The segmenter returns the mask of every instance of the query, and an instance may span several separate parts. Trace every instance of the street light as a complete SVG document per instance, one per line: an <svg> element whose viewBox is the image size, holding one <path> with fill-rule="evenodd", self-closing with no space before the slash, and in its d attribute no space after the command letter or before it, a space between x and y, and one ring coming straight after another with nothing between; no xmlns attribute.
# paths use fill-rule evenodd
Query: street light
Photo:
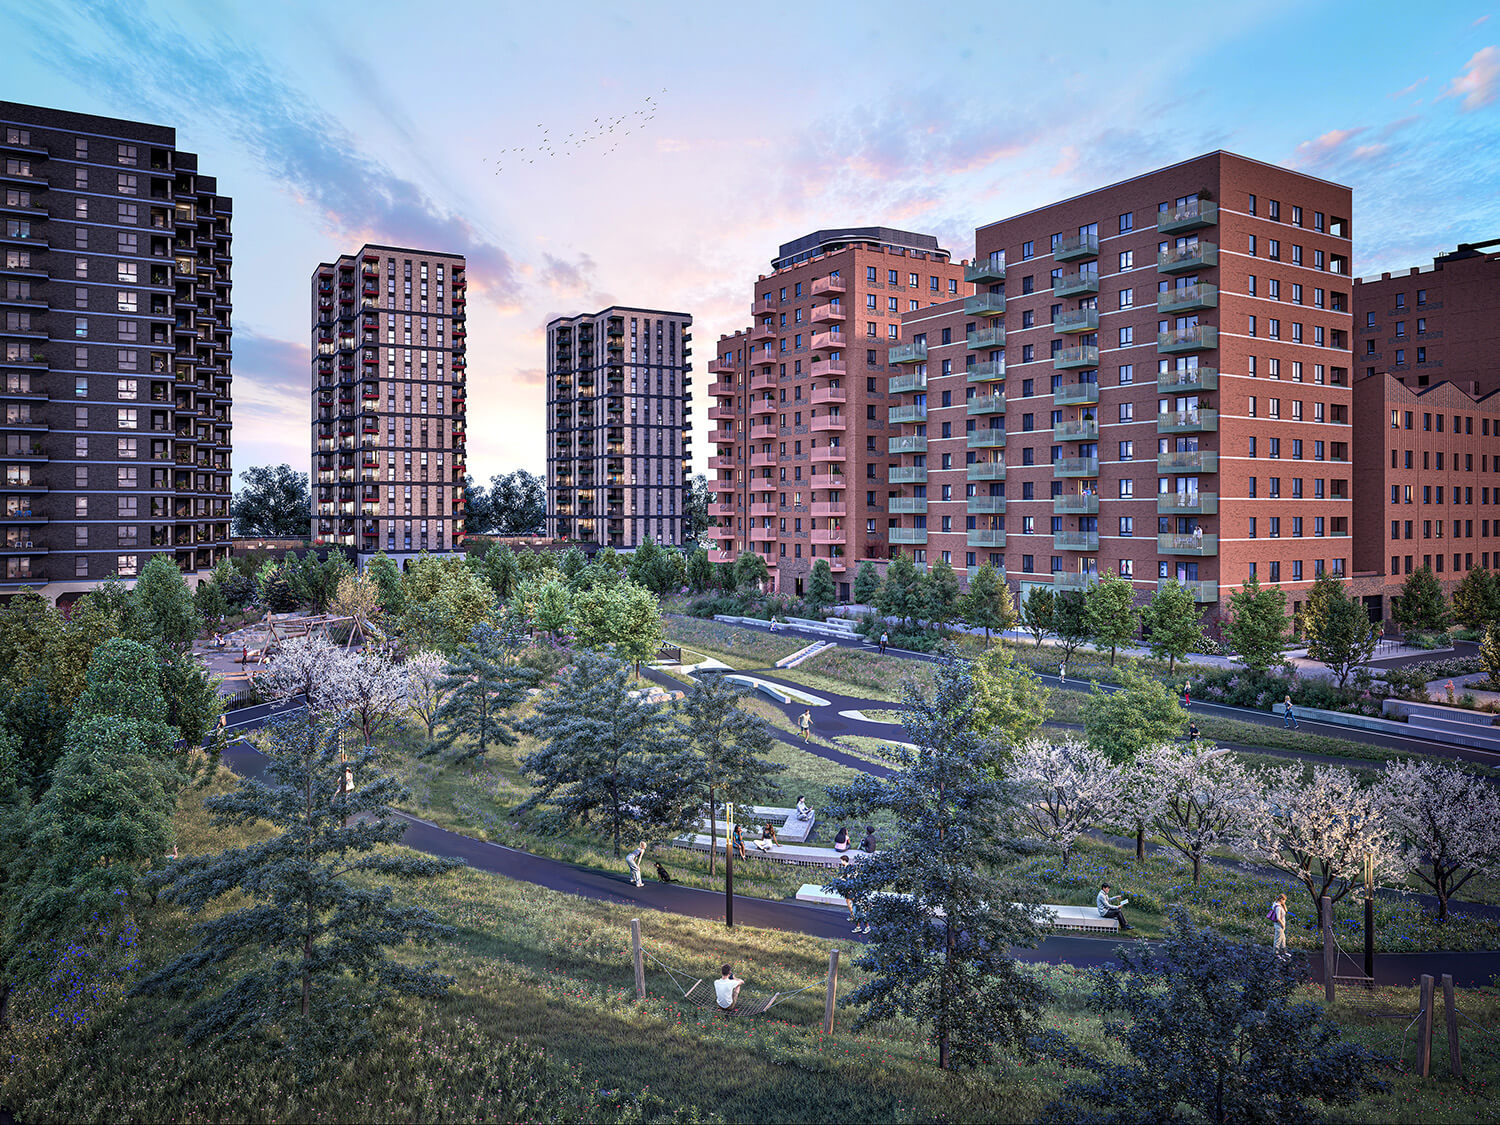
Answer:
<svg viewBox="0 0 1500 1125"><path fill-rule="evenodd" d="M1373 852L1366 852L1364 862L1364 921L1365 925L1364 946L1364 973L1373 985L1374 975L1374 857Z"/></svg>

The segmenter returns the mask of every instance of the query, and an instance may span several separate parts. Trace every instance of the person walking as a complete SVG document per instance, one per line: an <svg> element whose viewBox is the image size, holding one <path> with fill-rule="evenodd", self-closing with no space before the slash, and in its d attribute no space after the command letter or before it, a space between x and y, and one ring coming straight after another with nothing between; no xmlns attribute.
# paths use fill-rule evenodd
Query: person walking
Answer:
<svg viewBox="0 0 1500 1125"><path fill-rule="evenodd" d="M811 720L810 709L805 709L799 720L799 727L805 743L810 741L810 734Z"/></svg>
<svg viewBox="0 0 1500 1125"><path fill-rule="evenodd" d="M1273 948L1275 952L1283 956L1288 956L1286 942L1287 895L1283 893L1277 897L1271 908L1268 918L1273 922Z"/></svg>
<svg viewBox="0 0 1500 1125"><path fill-rule="evenodd" d="M1060 662L1059 671L1059 677L1060 685L1066 686L1066 661L1064 660Z"/></svg>
<svg viewBox="0 0 1500 1125"><path fill-rule="evenodd" d="M882 656L886 653L889 641L888 632L883 630L879 640L879 652Z"/></svg>
<svg viewBox="0 0 1500 1125"><path fill-rule="evenodd" d="M633 884L637 887L643 887L643 882L641 876L641 865L647 846L645 841L641 840L636 849L627 854L626 861Z"/></svg>
<svg viewBox="0 0 1500 1125"><path fill-rule="evenodd" d="M1284 728L1298 729L1298 721L1293 709L1292 702L1289 695L1284 697L1283 708Z"/></svg>
<svg viewBox="0 0 1500 1125"><path fill-rule="evenodd" d="M845 899L853 934L869 933L870 929L867 921L863 921L853 899L846 897ZM839 877L845 877L852 869L852 864L850 856L846 854L840 857L840 861L837 869Z"/></svg>
<svg viewBox="0 0 1500 1125"><path fill-rule="evenodd" d="M1188 728L1188 740L1191 745L1196 745L1198 741L1200 732L1195 722L1190 721Z"/></svg>
<svg viewBox="0 0 1500 1125"><path fill-rule="evenodd" d="M1191 680L1185 682L1183 690L1183 704L1185 709L1190 709L1191 705Z"/></svg>

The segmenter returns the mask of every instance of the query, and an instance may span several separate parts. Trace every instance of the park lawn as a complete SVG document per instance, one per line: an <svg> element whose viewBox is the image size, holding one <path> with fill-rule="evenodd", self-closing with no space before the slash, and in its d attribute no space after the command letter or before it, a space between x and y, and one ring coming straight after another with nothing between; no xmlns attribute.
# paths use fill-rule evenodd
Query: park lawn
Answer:
<svg viewBox="0 0 1500 1125"><path fill-rule="evenodd" d="M812 690L899 703L903 695L903 684L909 679L925 686L930 681L931 664L906 658L843 647L834 647L816 655L793 668L775 670L775 677L807 687Z"/></svg>
<svg viewBox="0 0 1500 1125"><path fill-rule="evenodd" d="M738 627L710 620L679 616L666 616L663 621L666 641L720 661L738 670L772 667L779 660L806 646L807 642L794 636Z"/></svg>

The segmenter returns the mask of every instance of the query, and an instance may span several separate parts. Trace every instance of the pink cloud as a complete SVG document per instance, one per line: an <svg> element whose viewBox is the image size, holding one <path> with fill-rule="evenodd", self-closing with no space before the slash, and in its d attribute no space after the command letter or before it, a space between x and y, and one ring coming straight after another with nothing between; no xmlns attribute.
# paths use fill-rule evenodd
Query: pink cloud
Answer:
<svg viewBox="0 0 1500 1125"><path fill-rule="evenodd" d="M1399 99L1413 93L1424 85L1430 80L1430 76L1424 76L1389 96L1394 99Z"/></svg>
<svg viewBox="0 0 1500 1125"><path fill-rule="evenodd" d="M1465 72L1453 79L1440 98L1457 97L1462 99L1461 112L1472 112L1492 103L1500 93L1500 49L1492 45L1484 48L1474 54L1465 66Z"/></svg>
<svg viewBox="0 0 1500 1125"><path fill-rule="evenodd" d="M1345 144L1364 131L1364 126L1350 129L1331 130L1312 140L1298 144L1294 153L1293 164L1301 166L1314 166L1325 162L1334 157Z"/></svg>

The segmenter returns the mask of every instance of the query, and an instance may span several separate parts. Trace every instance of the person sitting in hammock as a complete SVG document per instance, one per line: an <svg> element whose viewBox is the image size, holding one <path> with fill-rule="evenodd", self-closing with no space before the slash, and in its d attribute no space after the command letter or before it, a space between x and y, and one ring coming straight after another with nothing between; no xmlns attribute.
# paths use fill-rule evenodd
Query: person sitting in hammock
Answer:
<svg viewBox="0 0 1500 1125"><path fill-rule="evenodd" d="M717 1003L720 1008L726 1010L732 1009L737 1003L740 990L744 982L733 975L732 964L723 964L721 978L715 981L715 990Z"/></svg>

